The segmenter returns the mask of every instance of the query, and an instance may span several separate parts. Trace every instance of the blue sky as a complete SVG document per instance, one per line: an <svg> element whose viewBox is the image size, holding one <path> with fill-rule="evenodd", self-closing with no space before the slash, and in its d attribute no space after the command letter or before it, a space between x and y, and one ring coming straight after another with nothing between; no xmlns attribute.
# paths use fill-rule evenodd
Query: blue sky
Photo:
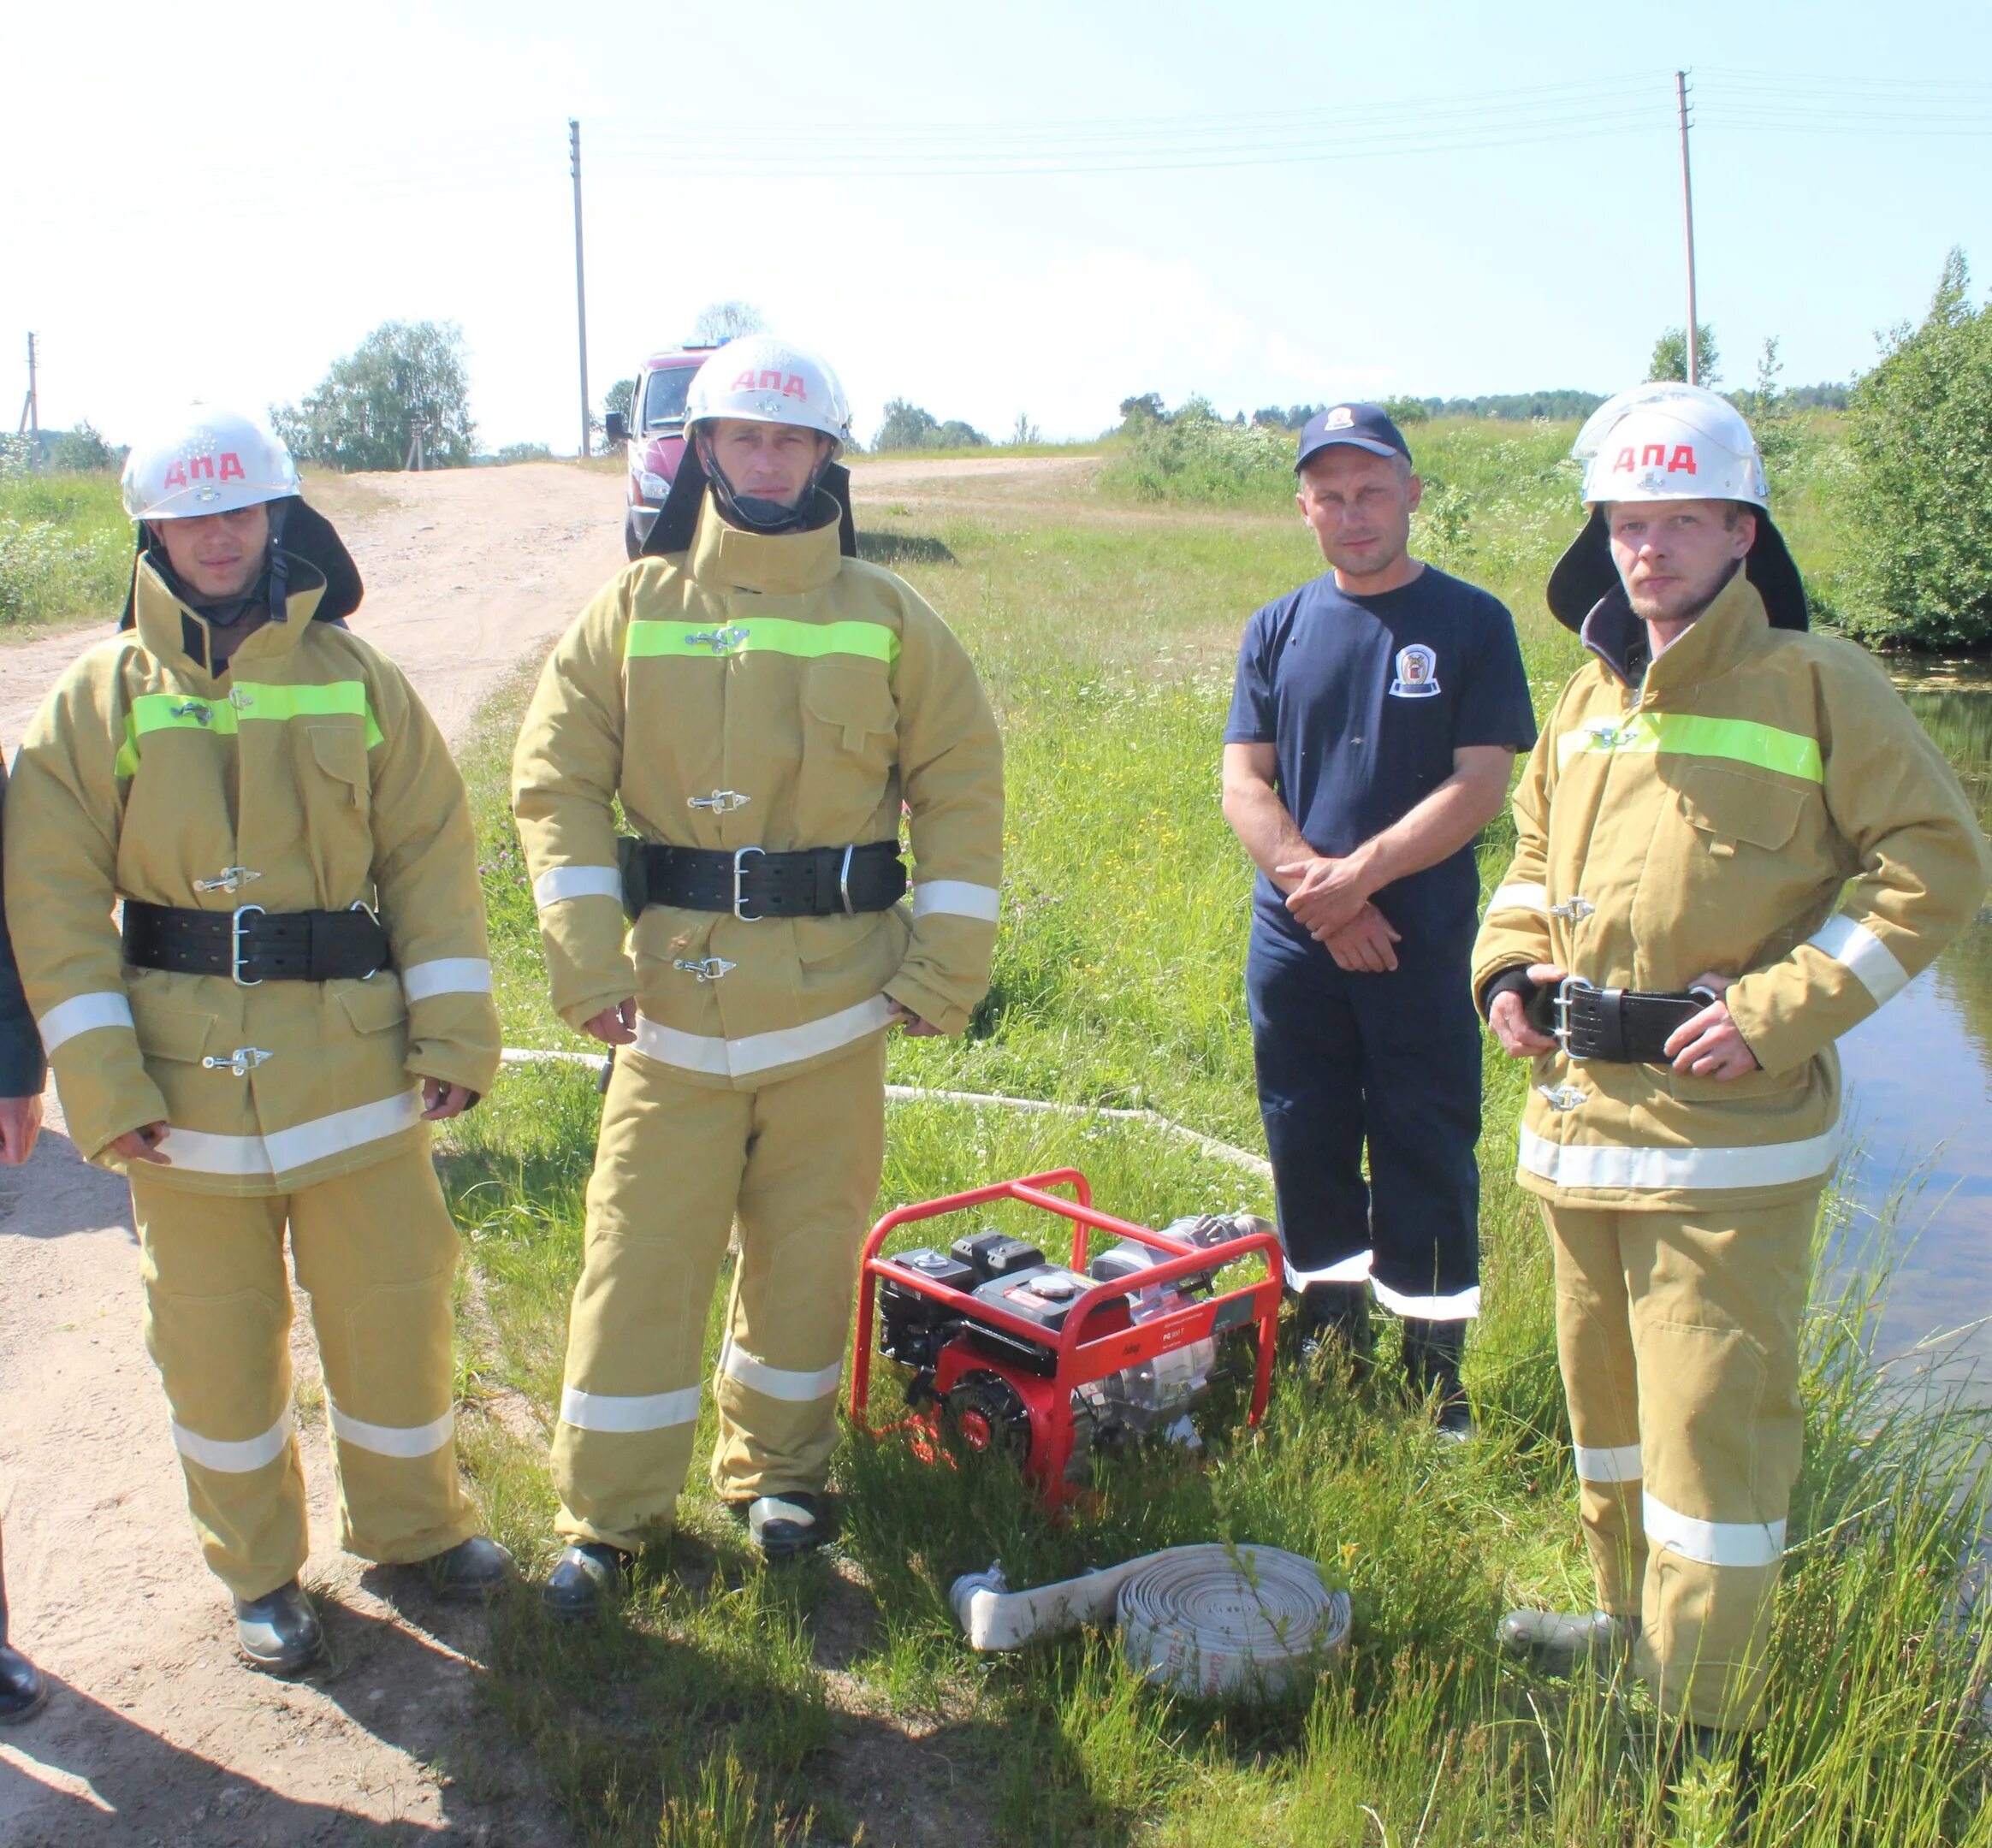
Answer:
<svg viewBox="0 0 1992 1848"><path fill-rule="evenodd" d="M1953 244L1992 281L1992 15L1984 4L1573 6L1100 3L671 5L353 3L282 9L213 0L188 15L151 6L6 8L0 43L10 95L0 127L0 381L18 408L26 330L42 337L44 421L128 436L150 412L196 394L252 406L299 395L380 320L432 317L463 325L483 440L574 445L578 420L566 118L583 120L593 394L718 298L742 296L840 367L866 432L894 394L1003 433L1023 412L1054 435L1093 433L1131 392L1206 393L1223 408L1365 394L1618 387L1639 376L1657 332L1685 318L1673 71L1691 69L1702 316L1715 325L1728 382L1747 383L1764 337L1781 338L1787 383L1845 377L1872 359L1876 330L1920 312Z"/></svg>

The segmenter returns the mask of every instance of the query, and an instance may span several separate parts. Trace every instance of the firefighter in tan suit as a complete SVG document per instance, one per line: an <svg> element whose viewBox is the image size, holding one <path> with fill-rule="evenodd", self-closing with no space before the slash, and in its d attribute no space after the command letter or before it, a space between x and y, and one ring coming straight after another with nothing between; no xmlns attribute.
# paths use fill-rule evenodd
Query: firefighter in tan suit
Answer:
<svg viewBox="0 0 1992 1848"><path fill-rule="evenodd" d="M1474 952L1474 990L1505 1050L1535 1061L1521 1134L1520 1182L1543 1199L1556 1264L1559 1346L1599 1608L1592 1614L1514 1613L1503 1623L1503 1644L1556 1668L1627 1647L1696 1750L1761 1725L1767 1637L1801 1442L1798 1342L1817 1199L1835 1158L1841 1080L1834 1041L1903 987L1975 913L1987 885L1986 846L1955 779L1873 660L1849 643L1809 635L1800 581L1767 510L1764 470L1747 425L1724 400L1688 386L1656 384L1608 401L1579 436L1591 521L1551 578L1550 606L1595 657L1565 687L1515 792L1516 857L1490 903Z"/></svg>
<svg viewBox="0 0 1992 1848"><path fill-rule="evenodd" d="M148 1344L163 1375L193 1513L209 1564L235 1596L239 1642L253 1665L289 1673L321 1650L318 1620L295 1578L309 1549L305 1501L292 1420L284 1229L311 1307L324 1371L343 1547L378 1561L425 1562L446 1594L481 1597L503 1581L506 1554L483 1537L459 1479L454 1440L451 1297L458 1240L430 1159L428 1124L462 1111L492 1082L499 1049L474 844L463 785L435 726L400 673L340 620L359 599L359 576L330 527L300 500L291 458L264 428L199 405L157 441L133 449L124 478L127 509L144 524L124 633L87 651L59 680L24 739L6 809L6 888L18 959L78 1148L129 1178L142 1249Z"/></svg>
<svg viewBox="0 0 1992 1848"><path fill-rule="evenodd" d="M690 1460L708 1304L736 1218L741 1248L714 1389L720 1423L711 1478L771 1558L818 1545L857 1254L881 1171L886 1029L958 1034L985 988L996 929L1002 828L1000 740L971 662L940 619L898 578L848 555L848 515L826 483L849 429L844 395L826 364L785 342L759 336L725 346L703 365L689 392L685 459L645 553L602 591L553 651L515 753L514 803L540 915L556 1010L619 1051L605 1104L552 1458L565 1551L546 1589L556 1614L582 1615L616 1586L631 1550L667 1534ZM910 907L899 844L903 805L916 865ZM617 801L637 838L617 845Z"/></svg>

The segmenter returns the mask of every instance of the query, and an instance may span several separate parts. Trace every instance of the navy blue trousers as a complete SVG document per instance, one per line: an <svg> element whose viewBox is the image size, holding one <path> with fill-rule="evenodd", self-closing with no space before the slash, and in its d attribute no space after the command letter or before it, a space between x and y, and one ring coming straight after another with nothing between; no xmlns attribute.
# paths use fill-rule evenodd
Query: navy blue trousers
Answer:
<svg viewBox="0 0 1992 1848"><path fill-rule="evenodd" d="M1470 995L1466 944L1418 957L1400 945L1401 968L1391 973L1343 973L1319 944L1297 942L1254 921L1246 976L1259 1093L1290 1283L1369 1281L1380 1303L1402 1316L1449 1322L1479 1312L1479 1176L1474 1150L1480 1123L1481 1034Z"/></svg>

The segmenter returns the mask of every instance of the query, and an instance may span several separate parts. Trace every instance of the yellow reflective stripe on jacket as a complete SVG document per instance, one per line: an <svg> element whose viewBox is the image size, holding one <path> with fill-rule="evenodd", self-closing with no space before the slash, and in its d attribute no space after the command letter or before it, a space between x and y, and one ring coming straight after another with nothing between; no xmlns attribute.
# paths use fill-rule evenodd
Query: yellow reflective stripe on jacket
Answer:
<svg viewBox="0 0 1992 1848"><path fill-rule="evenodd" d="M1597 720L1561 735L1556 742L1559 773L1578 755L1667 753L1726 759L1819 783L1823 781L1823 758L1817 739L1752 720L1651 712L1635 714L1621 721Z"/></svg>
<svg viewBox="0 0 1992 1848"><path fill-rule="evenodd" d="M210 699L160 692L136 696L126 720L126 737L116 759L116 774L127 777L136 773L140 756L139 739L151 732L170 729L206 731L219 735L237 735L240 720L287 720L293 718L342 715L363 716L366 721L366 743L370 749L382 742L383 735L368 704L365 683L357 680L291 685L239 682L231 696Z"/></svg>
<svg viewBox="0 0 1992 1848"><path fill-rule="evenodd" d="M890 625L856 620L838 620L820 624L775 618L758 618L751 621L706 629L688 628L684 621L632 620L628 625L625 658L679 656L707 659L761 652L812 659L835 654L858 655L891 664L897 660L901 648L898 633Z"/></svg>

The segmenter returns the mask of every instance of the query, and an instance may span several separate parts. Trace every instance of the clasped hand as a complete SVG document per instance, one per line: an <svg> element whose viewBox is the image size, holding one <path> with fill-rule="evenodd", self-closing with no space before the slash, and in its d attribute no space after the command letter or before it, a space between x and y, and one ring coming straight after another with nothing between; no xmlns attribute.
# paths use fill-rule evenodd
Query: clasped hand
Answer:
<svg viewBox="0 0 1992 1848"><path fill-rule="evenodd" d="M1723 998L1734 980L1709 972L1696 978L1690 986L1711 991L1717 998L1676 1028L1663 1046L1676 1074L1727 1081L1761 1067L1732 1019ZM1533 1057L1552 1050L1556 1041L1527 1022L1523 996L1509 989L1497 996L1490 1010L1490 1024L1504 1051L1515 1057ZM1535 964L1526 969L1528 979L1540 987L1565 980L1568 972L1555 965Z"/></svg>

